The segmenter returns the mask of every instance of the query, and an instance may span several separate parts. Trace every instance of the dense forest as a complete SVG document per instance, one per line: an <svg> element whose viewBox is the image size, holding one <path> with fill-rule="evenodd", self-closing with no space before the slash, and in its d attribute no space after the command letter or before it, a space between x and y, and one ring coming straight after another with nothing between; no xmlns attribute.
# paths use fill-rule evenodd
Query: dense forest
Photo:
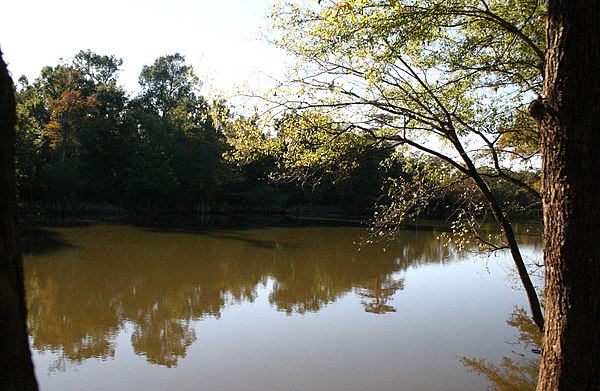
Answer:
<svg viewBox="0 0 600 391"><path fill-rule="evenodd" d="M363 212L374 203L381 187L379 164L386 154L383 150L361 157L359 167L336 186L337 177L321 178L322 187L271 176L278 169L275 156L264 156L256 161L239 164L223 155L233 149L228 142L227 124L233 121L225 102L209 102L200 94L201 82L183 56L176 54L160 57L151 65L144 67L139 76L139 92L135 95L123 90L117 79L122 59L81 50L72 60L43 68L40 75L32 84L25 78L20 78L18 89L18 136L17 177L20 201L24 206L49 213L80 211L94 207L106 210L113 205L132 211L153 212L157 211L195 213L252 211L263 212L281 212L287 209L304 206L342 205L345 212Z"/></svg>
<svg viewBox="0 0 600 391"><path fill-rule="evenodd" d="M71 59L44 68L32 83L22 76L17 87L18 130L17 135L17 180L20 203L28 213L55 214L116 211L134 213L301 213L369 216L378 204L384 205L390 197L391 187L399 179L413 177L420 164L418 159L398 159L398 151L385 143L372 142L368 137L340 131L334 141L321 136L334 133L341 126L319 111L288 111L270 123L268 132L260 126L258 116L241 116L225 101L210 102L201 95L202 82L181 54L164 55L140 71L139 92L131 93L118 84L118 76L123 60L112 55L102 55L82 50ZM461 202L461 189L427 198L427 205L420 207L420 214L445 214L448 207ZM517 188L503 185L495 189L502 202L512 210L521 211L533 201Z"/></svg>

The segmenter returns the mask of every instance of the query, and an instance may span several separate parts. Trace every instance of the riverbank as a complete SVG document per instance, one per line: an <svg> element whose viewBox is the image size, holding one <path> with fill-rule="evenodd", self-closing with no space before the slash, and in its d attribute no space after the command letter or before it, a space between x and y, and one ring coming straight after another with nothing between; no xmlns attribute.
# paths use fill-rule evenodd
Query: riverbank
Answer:
<svg viewBox="0 0 600 391"><path fill-rule="evenodd" d="M51 208L34 205L20 205L21 220L26 224L37 224L57 226L77 225L82 221L95 221L116 222L140 226L183 227L194 229L217 228L225 227L229 228L248 227L278 226L370 226L373 222L373 210L337 206L307 205L276 209L248 209L220 208L208 209L203 212L156 209L127 209L118 205L89 203L67 204L65 208ZM406 230L450 230L452 216L435 211L416 220L405 222L402 228ZM538 226L542 219L529 215L513 214L510 219L516 223ZM490 220L490 227L496 225Z"/></svg>

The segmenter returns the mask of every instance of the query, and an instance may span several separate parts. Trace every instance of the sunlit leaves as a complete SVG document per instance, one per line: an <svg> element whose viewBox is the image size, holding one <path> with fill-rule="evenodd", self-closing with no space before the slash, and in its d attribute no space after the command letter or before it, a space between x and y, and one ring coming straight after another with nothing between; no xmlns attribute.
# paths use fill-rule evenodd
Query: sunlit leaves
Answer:
<svg viewBox="0 0 600 391"><path fill-rule="evenodd" d="M273 140L265 134L259 124L259 119L256 117L239 117L228 121L223 118L224 127L224 132L228 142L233 148L225 153L225 157L228 161L235 162L242 165L265 158L271 155L274 147Z"/></svg>
<svg viewBox="0 0 600 391"><path fill-rule="evenodd" d="M345 178L358 166L358 161L369 147L367 140L364 136L348 131L348 124L335 123L329 116L321 112L314 110L286 114L276 121L273 134L267 135L261 126L258 118L238 118L231 123L227 132L229 143L235 148L227 154L229 159L242 164L268 157L273 158L279 170L273 175L279 179L298 181L315 185L325 176L334 181Z"/></svg>
<svg viewBox="0 0 600 391"><path fill-rule="evenodd" d="M543 5L538 1L428 1L372 1L322 1L318 7L303 7L297 4L276 6L272 13L275 43L297 57L297 81L301 91L313 90L305 98L304 105L295 98L291 100L296 108L318 104L335 108L338 113L367 124L370 131L378 135L380 127L375 126L375 119L387 115L388 123L396 132L396 139L426 133L430 136L451 140L453 133L466 138L475 130L480 131L480 120L485 119L496 126L490 126L480 134L501 134L507 117L516 115L518 107L524 105L533 94L540 92L543 61ZM392 138L388 133L380 137ZM368 111L360 106L371 106Z"/></svg>
<svg viewBox="0 0 600 391"><path fill-rule="evenodd" d="M86 97L78 90L67 90L62 93L58 99L48 99L48 105L51 117L50 121L45 126L45 130L44 135L49 138L51 148L56 149L60 148L64 152L69 149L76 140L76 133L87 115L91 111L97 106L97 102L94 96Z"/></svg>
<svg viewBox="0 0 600 391"><path fill-rule="evenodd" d="M276 139L276 155L280 157L280 164L282 171L303 181L313 175L318 182L318 176L329 175L343 177L356 167L356 158L361 155L364 139L347 130L344 124L336 124L329 116L316 112L304 112L285 115L276 125L277 134Z"/></svg>

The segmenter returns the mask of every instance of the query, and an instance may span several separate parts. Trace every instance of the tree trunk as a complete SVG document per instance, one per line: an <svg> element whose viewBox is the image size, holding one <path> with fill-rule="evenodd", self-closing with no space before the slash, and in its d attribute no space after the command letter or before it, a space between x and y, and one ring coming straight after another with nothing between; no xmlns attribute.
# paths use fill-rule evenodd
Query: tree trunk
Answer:
<svg viewBox="0 0 600 391"><path fill-rule="evenodd" d="M453 144L462 157L468 169L468 174L479 189L486 200L492 211L494 217L501 227L512 257L518 272L521 283L526 292L533 320L538 329L542 332L544 325L544 316L542 312L541 305L537 293L523 259L510 221L504 213L502 208L486 183L478 172L473 162L468 155L459 141L455 133L453 138L458 141Z"/></svg>
<svg viewBox="0 0 600 391"><path fill-rule="evenodd" d="M37 390L28 342L28 337L26 327L26 309L24 295L22 259L17 232L14 159L15 153L15 124L16 120L14 91L12 82L0 53L0 390Z"/></svg>
<svg viewBox="0 0 600 391"><path fill-rule="evenodd" d="M502 210L500 205L483 179L478 174L474 174L473 178L479 188L488 202L491 208L496 221L500 224L514 262L522 285L526 292L533 320L538 329L542 333L544 325L544 316L542 312L541 305L536 291L520 251L512 226L510 222Z"/></svg>
<svg viewBox="0 0 600 391"><path fill-rule="evenodd" d="M529 110L541 125L544 216L544 252L546 268L545 330L538 390L600 390L600 171L597 166L600 155L600 0L578 1L548 0L548 17L547 34L548 48L543 100L532 103Z"/></svg>

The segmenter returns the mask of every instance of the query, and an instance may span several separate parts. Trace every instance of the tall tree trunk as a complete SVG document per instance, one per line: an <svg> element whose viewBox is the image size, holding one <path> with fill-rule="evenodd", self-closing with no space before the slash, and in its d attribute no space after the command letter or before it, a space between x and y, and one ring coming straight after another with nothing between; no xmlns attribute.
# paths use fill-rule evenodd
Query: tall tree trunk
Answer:
<svg viewBox="0 0 600 391"><path fill-rule="evenodd" d="M34 375L26 328L26 309L24 295L22 259L17 232L15 187L15 169L14 165L15 147L15 124L16 120L14 91L12 82L0 53L0 390L37 390L37 384Z"/></svg>
<svg viewBox="0 0 600 391"><path fill-rule="evenodd" d="M544 252L546 268L545 330L538 390L600 390L600 171L598 167L600 155L600 0L577 1L548 0L547 52L544 99L533 103L529 111L541 123L541 133L543 165L544 237Z"/></svg>

